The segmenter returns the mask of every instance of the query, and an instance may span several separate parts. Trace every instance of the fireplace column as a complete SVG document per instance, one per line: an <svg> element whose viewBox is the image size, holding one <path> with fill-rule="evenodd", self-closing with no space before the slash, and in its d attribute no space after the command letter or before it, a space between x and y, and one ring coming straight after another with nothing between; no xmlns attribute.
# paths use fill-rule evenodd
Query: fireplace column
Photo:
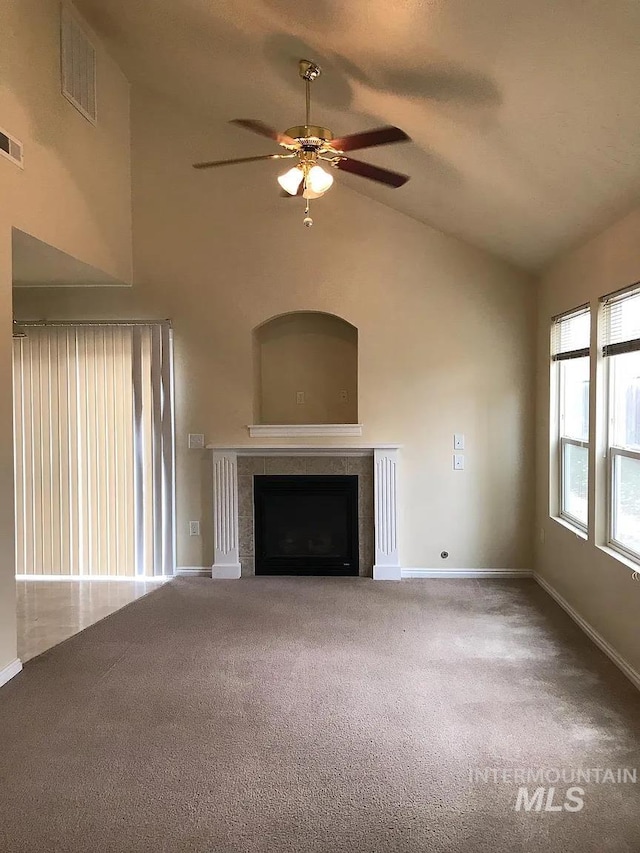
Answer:
<svg viewBox="0 0 640 853"><path fill-rule="evenodd" d="M212 568L212 577L219 579L238 579L241 575L241 567L239 559L237 458L236 451L213 450L213 498L214 520L214 562Z"/></svg>
<svg viewBox="0 0 640 853"><path fill-rule="evenodd" d="M380 449L376 448L374 452L374 485L375 553L373 572L373 580L401 580L401 575L398 544L398 511L397 507L399 450L395 448Z"/></svg>

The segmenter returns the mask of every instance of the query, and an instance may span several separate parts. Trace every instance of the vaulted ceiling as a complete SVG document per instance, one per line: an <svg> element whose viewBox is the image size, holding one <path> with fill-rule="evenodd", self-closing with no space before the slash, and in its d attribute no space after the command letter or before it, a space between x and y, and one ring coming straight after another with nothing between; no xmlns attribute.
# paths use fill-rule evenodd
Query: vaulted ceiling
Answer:
<svg viewBox="0 0 640 853"><path fill-rule="evenodd" d="M640 201L640 2L632 0L313 0L79 0L75 3L105 40L131 80L161 91L203 117L213 129L209 148L196 152L198 160L271 153L271 143L226 124L230 118L258 118L281 130L304 121L304 92L296 71L299 57L311 58L323 67L323 76L313 85L314 107L312 119L341 135L390 122L409 132L413 142L357 154L362 158L413 176L401 189L388 189L349 175L338 175L349 186L417 219L533 270L539 268L560 252L613 221ZM264 164L238 165L238 181L258 179ZM274 180L271 170L264 170L264 180Z"/></svg>

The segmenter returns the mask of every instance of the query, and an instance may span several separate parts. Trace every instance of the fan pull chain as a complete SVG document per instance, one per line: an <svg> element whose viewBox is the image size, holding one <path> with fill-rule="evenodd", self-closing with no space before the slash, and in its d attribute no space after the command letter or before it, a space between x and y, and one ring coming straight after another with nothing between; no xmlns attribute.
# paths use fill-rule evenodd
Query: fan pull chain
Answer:
<svg viewBox="0 0 640 853"><path fill-rule="evenodd" d="M305 226L310 228L313 224L313 220L310 215L309 210L310 212L310 204L309 199L306 199L305 214L305 218L303 219L303 223Z"/></svg>

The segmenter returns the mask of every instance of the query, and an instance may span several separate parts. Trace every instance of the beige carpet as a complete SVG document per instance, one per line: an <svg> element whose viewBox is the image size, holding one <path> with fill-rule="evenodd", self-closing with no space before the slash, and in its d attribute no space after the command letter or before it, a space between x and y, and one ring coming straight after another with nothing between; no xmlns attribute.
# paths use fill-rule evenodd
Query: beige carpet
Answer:
<svg viewBox="0 0 640 853"><path fill-rule="evenodd" d="M515 811L517 783L470 782L472 768L628 768L640 765L640 695L539 587L528 581L412 581L379 584L366 579L259 578L225 582L193 579L170 583L26 664L24 672L0 691L0 849L3 853L183 851L237 853L333 853L499 851L506 853L638 853L640 849L640 784L587 784L582 811ZM566 784L560 784L553 804L563 803Z"/></svg>

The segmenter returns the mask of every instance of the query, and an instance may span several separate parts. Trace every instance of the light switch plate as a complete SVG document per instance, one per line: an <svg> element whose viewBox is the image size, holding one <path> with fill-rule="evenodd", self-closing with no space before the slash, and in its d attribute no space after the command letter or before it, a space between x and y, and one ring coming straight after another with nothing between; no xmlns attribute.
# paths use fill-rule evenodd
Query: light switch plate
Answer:
<svg viewBox="0 0 640 853"><path fill-rule="evenodd" d="M189 521L189 536L200 536L200 521Z"/></svg>
<svg viewBox="0 0 640 853"><path fill-rule="evenodd" d="M304 404L305 402L305 392L303 391L297 391L296 394L296 403L299 404Z"/></svg>
<svg viewBox="0 0 640 853"><path fill-rule="evenodd" d="M465 459L464 454L454 454L453 459L453 466L454 470L464 470Z"/></svg>
<svg viewBox="0 0 640 853"><path fill-rule="evenodd" d="M465 438L464 434L455 433L454 436L454 450L463 450L465 447Z"/></svg>
<svg viewBox="0 0 640 853"><path fill-rule="evenodd" d="M204 434L188 434L188 447L191 449L203 449L205 445Z"/></svg>

